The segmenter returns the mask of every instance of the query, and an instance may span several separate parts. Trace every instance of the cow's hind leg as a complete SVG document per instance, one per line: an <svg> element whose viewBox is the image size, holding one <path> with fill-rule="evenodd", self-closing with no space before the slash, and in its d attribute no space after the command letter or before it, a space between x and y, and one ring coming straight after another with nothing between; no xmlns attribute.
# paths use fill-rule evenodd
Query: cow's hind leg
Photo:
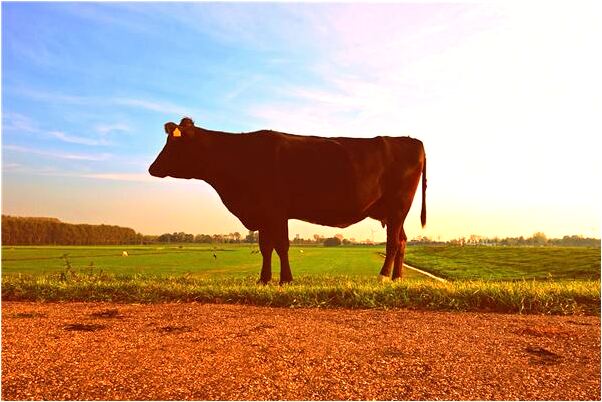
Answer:
<svg viewBox="0 0 602 402"><path fill-rule="evenodd" d="M261 229L259 232L259 237L258 241L260 250L262 255L262 266L260 278L258 283L266 284L270 282L272 277L271 264L271 258L274 247L273 234L268 230Z"/></svg>
<svg viewBox="0 0 602 402"><path fill-rule="evenodd" d="M399 280L403 279L404 274L405 270L403 266L404 259L405 255L405 250L407 241L407 237L404 230L402 225L400 232L399 241L399 246L394 262L392 280Z"/></svg>
<svg viewBox="0 0 602 402"><path fill-rule="evenodd" d="M288 223L286 220L280 224L275 227L274 240L275 248L280 260L281 269L280 270L280 284L292 282L293 279L288 256L289 247L288 228Z"/></svg>
<svg viewBox="0 0 602 402"><path fill-rule="evenodd" d="M391 270L399 248L399 240L400 232L402 225L402 220L397 217L391 219L387 219L387 234L386 255L384 263L382 268L380 272L380 278L381 280L390 278L391 274Z"/></svg>

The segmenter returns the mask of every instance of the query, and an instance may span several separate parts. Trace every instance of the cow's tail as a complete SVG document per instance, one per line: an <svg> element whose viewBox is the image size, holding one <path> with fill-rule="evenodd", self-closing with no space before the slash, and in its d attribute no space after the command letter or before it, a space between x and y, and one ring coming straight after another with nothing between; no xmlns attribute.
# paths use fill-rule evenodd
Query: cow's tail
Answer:
<svg viewBox="0 0 602 402"><path fill-rule="evenodd" d="M427 185L426 170L426 155L424 158L422 173L422 200L421 217L420 215L422 227L426 226L426 189Z"/></svg>

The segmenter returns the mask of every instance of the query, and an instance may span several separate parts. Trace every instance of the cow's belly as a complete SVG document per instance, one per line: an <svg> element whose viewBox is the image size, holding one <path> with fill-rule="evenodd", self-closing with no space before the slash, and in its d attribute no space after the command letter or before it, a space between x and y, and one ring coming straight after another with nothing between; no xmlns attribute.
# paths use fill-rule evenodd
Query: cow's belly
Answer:
<svg viewBox="0 0 602 402"><path fill-rule="evenodd" d="M334 227L344 228L359 222L367 217L367 215L357 214L352 214L334 213L330 210L325 212L315 212L311 213L309 212L289 215L289 219L296 219L307 222L320 225Z"/></svg>
<svg viewBox="0 0 602 402"><path fill-rule="evenodd" d="M377 192L362 196L356 193L339 193L338 197L334 192L321 196L315 196L310 199L297 199L290 202L288 212L289 218L296 219L316 224L343 228L359 222L369 216L372 208L378 201L380 194Z"/></svg>

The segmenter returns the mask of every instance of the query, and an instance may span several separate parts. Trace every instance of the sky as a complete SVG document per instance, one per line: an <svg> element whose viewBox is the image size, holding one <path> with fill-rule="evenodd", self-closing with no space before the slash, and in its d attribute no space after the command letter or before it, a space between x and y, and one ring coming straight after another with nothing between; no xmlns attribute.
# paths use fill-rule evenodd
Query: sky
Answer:
<svg viewBox="0 0 602 402"><path fill-rule="evenodd" d="M540 230L550 237L577 234L600 238L601 173L599 137L602 132L602 64L600 54L602 8L595 2L388 3L384 4L350 3L2 3L2 214L57 217L65 222L122 225L148 235L179 231L191 233L247 233L244 227L222 204L216 192L205 181L152 178L146 171L166 141L163 124L190 115L203 128L236 132L270 129L302 135L365 137L409 135L424 141L428 163L427 227L420 228L420 192L404 225L409 238L424 236L445 240L473 234L484 236L529 236ZM346 238L384 240L386 235L379 222L368 219L346 229L329 228L290 220L289 237L343 234Z"/></svg>

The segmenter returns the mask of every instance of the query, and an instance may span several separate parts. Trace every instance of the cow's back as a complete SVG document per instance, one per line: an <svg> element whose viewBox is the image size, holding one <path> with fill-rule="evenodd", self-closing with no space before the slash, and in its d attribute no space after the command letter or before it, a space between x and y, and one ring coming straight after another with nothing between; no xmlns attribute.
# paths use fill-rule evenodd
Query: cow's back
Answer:
<svg viewBox="0 0 602 402"><path fill-rule="evenodd" d="M344 216L358 209L362 203L358 198L358 187L362 185L369 186L374 184L371 179L378 176L378 163L374 163L374 169L362 169L361 166L369 164L369 160L378 161L379 147L371 140L363 140L364 150L359 153L347 144L342 143L338 138L303 137L291 136L286 138L278 153L278 192L290 215L296 218L324 224L334 224Z"/></svg>
<svg viewBox="0 0 602 402"><path fill-rule="evenodd" d="M326 138L320 137L306 137L284 134L274 135L278 144L276 154L276 195L280 205L286 206L286 211L289 217L330 226L347 226L365 218L369 213L372 206L389 193L394 194L412 165L418 162L422 154L422 142L406 137L379 137L366 139L341 137Z"/></svg>

